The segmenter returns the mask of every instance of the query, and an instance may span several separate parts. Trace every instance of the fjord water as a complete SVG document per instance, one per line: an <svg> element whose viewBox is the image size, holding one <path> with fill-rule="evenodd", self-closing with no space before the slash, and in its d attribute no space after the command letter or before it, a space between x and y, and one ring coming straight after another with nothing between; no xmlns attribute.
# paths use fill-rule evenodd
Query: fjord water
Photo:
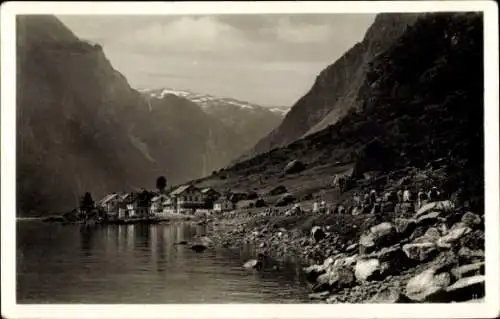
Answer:
<svg viewBox="0 0 500 319"><path fill-rule="evenodd" d="M185 246L174 244L182 240L190 241L197 236L203 236L208 231L207 227L185 222L151 225L86 226L45 223L38 221L17 221L17 302L22 304L57 303L121 303L132 304L201 303L297 303L308 302L307 295L309 291L300 274L300 264L294 263L281 265L278 270L266 266L261 272L244 269L241 265L247 260L255 257L255 249L249 246L237 251L220 248L197 253Z"/></svg>

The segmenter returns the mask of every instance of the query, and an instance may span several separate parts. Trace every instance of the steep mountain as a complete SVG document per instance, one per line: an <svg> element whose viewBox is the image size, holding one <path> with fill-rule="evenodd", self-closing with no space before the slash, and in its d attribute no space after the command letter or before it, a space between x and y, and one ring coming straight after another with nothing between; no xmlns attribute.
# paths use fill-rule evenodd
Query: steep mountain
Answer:
<svg viewBox="0 0 500 319"><path fill-rule="evenodd" d="M169 94L161 98L147 99L140 93L130 87L123 75L115 70L105 56L101 46L80 40L54 16L18 16L17 25L17 174L18 214L22 215L64 211L76 206L80 195L89 190L96 199L108 192L123 191L145 187L153 188L156 177L161 174L167 176L169 184L178 183L205 175L227 164L242 152L242 145L231 128L187 99Z"/></svg>
<svg viewBox="0 0 500 319"><path fill-rule="evenodd" d="M288 145L240 162L198 182L200 186L211 185L222 190L234 188L253 190L261 193L277 183L284 185L295 194L313 193L331 188L330 181L333 174L354 167L354 178L362 178L362 173L376 169L387 174L397 173L405 175L412 167L422 172L429 170L440 170L431 180L450 194L461 187L466 195L477 205L474 209L479 212L483 210L484 186L483 89L483 22L481 13L428 13L421 16L387 49L379 54L367 66L367 71L356 97L362 106L359 110L350 112L334 124L318 132L311 134ZM307 169L299 174L285 175L283 169L291 159L301 160ZM388 183L394 176L387 175L381 182Z"/></svg>
<svg viewBox="0 0 500 319"><path fill-rule="evenodd" d="M367 31L363 40L355 45L336 61L325 69L319 74L310 90L295 103L284 119L280 126L275 129L267 136L258 142L249 153L242 156L241 160L250 158L254 155L268 151L274 148L283 147L297 139L325 128L329 125L334 124L348 113L350 109L362 107L362 101L358 99L358 92L366 77L369 63L379 54L384 51L401 36L407 27L413 23L418 15L406 13L402 14L378 14L373 23Z"/></svg>
<svg viewBox="0 0 500 319"><path fill-rule="evenodd" d="M264 107L256 104L225 97L219 97L208 94L201 94L186 90L177 90L166 88L160 89L144 89L139 91L151 98L161 99L166 95L170 94L185 98L198 105L203 109L203 111L213 117L215 121L219 121L232 130L231 134L239 140L238 147L232 151L233 160L252 147L257 141L265 136L281 123L284 116L289 109L285 107Z"/></svg>

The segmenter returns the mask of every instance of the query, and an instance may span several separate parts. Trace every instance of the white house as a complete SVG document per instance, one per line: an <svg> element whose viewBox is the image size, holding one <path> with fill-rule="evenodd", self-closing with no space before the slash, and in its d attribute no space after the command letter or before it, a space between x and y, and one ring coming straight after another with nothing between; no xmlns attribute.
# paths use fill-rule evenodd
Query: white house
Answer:
<svg viewBox="0 0 500 319"><path fill-rule="evenodd" d="M98 206L102 208L106 214L109 219L114 219L118 218L119 214L119 208L120 198L118 194L114 193L106 195L103 199L99 200Z"/></svg>
<svg viewBox="0 0 500 319"><path fill-rule="evenodd" d="M164 217L166 212L165 208L168 202L169 197L165 194L159 194L151 199L150 214L152 216L160 217Z"/></svg>
<svg viewBox="0 0 500 319"><path fill-rule="evenodd" d="M167 209L171 209L176 213L193 213L198 209L203 208L205 203L203 195L199 189L193 185L185 185L179 187L170 193L170 200L167 200L168 205Z"/></svg>

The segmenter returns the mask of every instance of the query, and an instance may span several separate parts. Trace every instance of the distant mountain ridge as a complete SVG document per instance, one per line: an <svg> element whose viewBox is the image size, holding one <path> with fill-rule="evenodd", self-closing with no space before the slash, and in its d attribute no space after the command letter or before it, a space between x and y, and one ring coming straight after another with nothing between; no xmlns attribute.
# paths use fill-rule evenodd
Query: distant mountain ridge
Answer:
<svg viewBox="0 0 500 319"><path fill-rule="evenodd" d="M157 98L161 98L167 94L171 94L185 98L199 105L206 111L211 107L216 106L223 103L237 107L252 110L261 110L263 109L284 116L288 112L290 108L286 106L280 106L266 107L253 103L239 100L229 97L220 97L209 94L198 93L188 90L178 90L170 88L150 89L138 89L139 92L150 95Z"/></svg>

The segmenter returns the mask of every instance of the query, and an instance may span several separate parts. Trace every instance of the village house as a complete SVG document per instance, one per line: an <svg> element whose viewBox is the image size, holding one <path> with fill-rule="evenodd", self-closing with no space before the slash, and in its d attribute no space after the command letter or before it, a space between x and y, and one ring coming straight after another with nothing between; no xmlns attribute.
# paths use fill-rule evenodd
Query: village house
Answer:
<svg viewBox="0 0 500 319"><path fill-rule="evenodd" d="M169 196L165 194L159 194L151 199L151 204L149 212L151 216L162 217L164 217L167 211L166 209L168 205Z"/></svg>
<svg viewBox="0 0 500 319"><path fill-rule="evenodd" d="M214 212L219 212L217 213L229 211L234 209L234 205L231 201L226 198L219 198L214 202L213 209Z"/></svg>
<svg viewBox="0 0 500 319"><path fill-rule="evenodd" d="M170 200L167 201L168 205L168 209L176 213L195 213L196 209L200 209L204 207L204 203L203 196L201 192L198 188L193 185L184 185L179 187L170 193Z"/></svg>
<svg viewBox="0 0 500 319"><path fill-rule="evenodd" d="M117 219L119 215L119 209L120 197L117 193L113 193L107 195L99 201L97 206L102 209L103 209L108 219Z"/></svg>
<svg viewBox="0 0 500 319"><path fill-rule="evenodd" d="M201 190L202 197L205 204L205 208L209 209L213 207L214 202L220 197L220 193L219 193L214 189L212 187L208 187Z"/></svg>

